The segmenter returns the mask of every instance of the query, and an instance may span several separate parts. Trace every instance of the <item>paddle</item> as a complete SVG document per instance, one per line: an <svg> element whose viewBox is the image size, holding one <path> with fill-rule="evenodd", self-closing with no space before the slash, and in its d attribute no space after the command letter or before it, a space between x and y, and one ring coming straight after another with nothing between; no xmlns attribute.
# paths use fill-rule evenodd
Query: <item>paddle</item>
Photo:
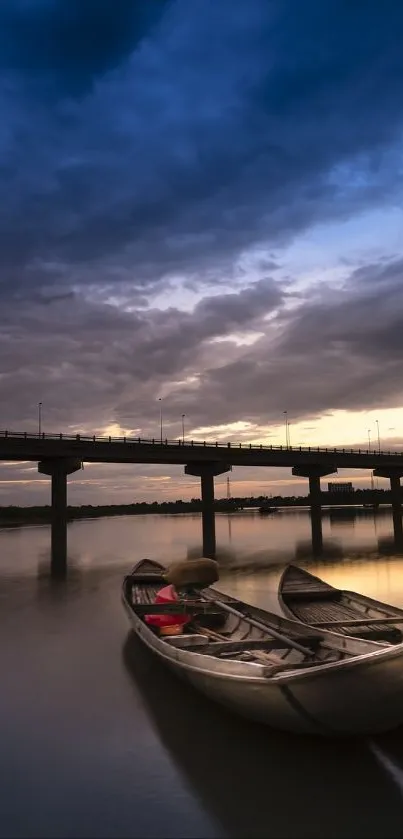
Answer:
<svg viewBox="0 0 403 839"><path fill-rule="evenodd" d="M222 601L212 601L215 606L225 610L237 617L243 618L244 619L253 626L268 633L279 640L286 644L286 646L292 647L305 655L314 655L313 651L275 629L271 625L267 625L253 618L248 616L234 608L227 603Z"/></svg>

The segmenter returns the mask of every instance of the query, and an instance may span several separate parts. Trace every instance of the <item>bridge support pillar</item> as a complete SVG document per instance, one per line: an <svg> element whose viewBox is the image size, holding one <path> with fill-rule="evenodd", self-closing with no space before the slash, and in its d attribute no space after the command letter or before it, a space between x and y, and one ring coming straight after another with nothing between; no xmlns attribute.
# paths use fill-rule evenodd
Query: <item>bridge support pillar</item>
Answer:
<svg viewBox="0 0 403 839"><path fill-rule="evenodd" d="M323 548L322 522L321 511L321 492L320 479L326 475L336 473L337 467L330 468L323 467L319 465L311 465L313 466L295 467L292 468L292 474L298 476L309 478L309 493L310 511L313 555L321 555Z"/></svg>
<svg viewBox="0 0 403 839"><path fill-rule="evenodd" d="M394 535L396 548L399 550L403 550L403 523L402 516L401 493L401 486L400 481L403 471L399 469L376 468L373 472L374 476L389 478L390 482L392 508Z"/></svg>
<svg viewBox="0 0 403 839"><path fill-rule="evenodd" d="M71 458L57 458L40 461L38 465L38 473L51 475L51 570L53 576L64 576L67 569L67 475L73 473L81 468L81 461Z"/></svg>
<svg viewBox="0 0 403 839"><path fill-rule="evenodd" d="M203 555L208 558L215 559L216 553L215 519L214 506L214 477L224 473L232 469L229 465L216 462L193 462L185 466L185 474L197 476L201 478L202 518L203 544Z"/></svg>

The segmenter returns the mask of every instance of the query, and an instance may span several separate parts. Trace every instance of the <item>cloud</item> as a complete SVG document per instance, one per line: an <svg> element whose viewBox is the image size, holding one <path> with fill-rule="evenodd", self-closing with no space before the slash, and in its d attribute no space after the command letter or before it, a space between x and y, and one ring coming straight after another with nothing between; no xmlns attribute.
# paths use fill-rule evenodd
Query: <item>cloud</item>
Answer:
<svg viewBox="0 0 403 839"><path fill-rule="evenodd" d="M67 3L62 0L15 0L0 5L0 67L3 73L12 72L17 74L28 87L32 86L37 95L45 96L51 92L59 98L63 96L81 96L90 92L95 79L123 62L145 37L168 5L167 0L156 0L140 3L129 0L114 0L113 5L107 0L71 0Z"/></svg>
<svg viewBox="0 0 403 839"><path fill-rule="evenodd" d="M283 404L296 421L334 410L368 410L375 407L401 405L403 400L401 361L403 353L403 259L388 263L370 264L347 276L343 288L337 291L322 285L295 309L281 312L278 317L281 327L275 335L271 330L250 349L239 353L238 357L215 369L205 370L200 379L200 388L191 398L191 410L198 410L201 423L206 424L209 416L214 416L214 422L227 422L233 419L262 423L277 422Z"/></svg>
<svg viewBox="0 0 403 839"><path fill-rule="evenodd" d="M92 432L116 421L126 428L142 428L143 434L153 428L157 397L164 386L170 385L174 388L184 377L197 375L201 366L219 363L225 352L211 343L217 337L238 331L249 330L282 305L283 295L277 284L269 277L236 294L217 295L201 300L190 313L175 309L126 312L116 306L92 303L77 295L73 298L20 302L17 311L12 304L3 305L3 327L0 333L0 383L3 407L3 421L8 428L36 424L37 401L44 401L44 421L48 430L75 424Z"/></svg>
<svg viewBox="0 0 403 839"><path fill-rule="evenodd" d="M11 305L4 308L5 323L0 334L0 377L4 423L9 427L36 427L36 402L44 401L43 415L47 430L66 430L68 426L92 433L113 423L143 436L154 436L158 433L159 413L158 397L163 396L164 425L166 436L177 436L181 413L186 413L188 430L244 422L260 428L279 423L284 404L295 422L335 410L361 410L383 405L402 404L401 361L403 346L403 260L361 267L359 283L353 283L349 273L340 291L321 285L290 309L287 296L273 279L266 278L241 291L203 298L191 312L151 309L126 312L116 306L92 303L78 295L73 299L20 304L16 312ZM218 339L245 334L256 334L256 342ZM372 282L376 272L380 282Z"/></svg>
<svg viewBox="0 0 403 839"><path fill-rule="evenodd" d="M401 138L402 121L401 108L403 9L393 2L386 11L373 1L366 4L364 26L360 7L338 2L307 2L252 0L246 7L242 0L199 0L164 3L96 3L79 3L45 2L34 4L21 1L5 21L2 100L3 124L0 138L2 209L0 216L0 279L7 290L38 285L131 282L142 287L176 274L199 277L214 268L215 282L226 279L239 255L258 243L282 244L308 225L359 210L396 189L396 148ZM56 92L51 107L46 84ZM27 35L30 25L36 38Z"/></svg>

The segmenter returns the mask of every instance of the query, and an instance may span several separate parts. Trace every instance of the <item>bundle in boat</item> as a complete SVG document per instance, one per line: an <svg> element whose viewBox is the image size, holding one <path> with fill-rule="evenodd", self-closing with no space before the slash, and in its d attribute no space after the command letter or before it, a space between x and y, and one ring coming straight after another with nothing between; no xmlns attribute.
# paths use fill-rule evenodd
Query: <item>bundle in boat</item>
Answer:
<svg viewBox="0 0 403 839"><path fill-rule="evenodd" d="M182 562L173 563L164 574L164 578L168 583L173 585L181 593L187 592L192 596L198 597L197 591L209 587L219 579L218 563L213 560L206 558L199 558L201 559ZM199 614L193 623L199 627L217 629L225 623L226 615L219 609L213 611L214 607L210 607L209 614Z"/></svg>
<svg viewBox="0 0 403 839"><path fill-rule="evenodd" d="M219 577L218 568L218 563L213 560L205 558L174 563L169 567L164 575L166 582L173 585L178 589L183 588L197 588L199 589L207 587L218 581Z"/></svg>

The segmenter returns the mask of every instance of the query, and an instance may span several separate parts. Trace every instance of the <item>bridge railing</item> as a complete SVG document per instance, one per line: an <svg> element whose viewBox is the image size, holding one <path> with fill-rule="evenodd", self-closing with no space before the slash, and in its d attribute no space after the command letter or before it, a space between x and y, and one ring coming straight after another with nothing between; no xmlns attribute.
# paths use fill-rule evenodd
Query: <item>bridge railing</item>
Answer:
<svg viewBox="0 0 403 839"><path fill-rule="evenodd" d="M145 438L126 436L115 437L111 436L90 435L41 432L36 433L26 432L16 432L9 430L0 430L0 438L31 440L73 441L91 443L117 443L127 445L133 445L167 447L201 447L251 450L305 452L313 452L331 454L367 454L373 456L399 456L403 458L403 451L381 451L377 449L301 446L293 446L271 445L253 443L239 442L204 441L176 439Z"/></svg>

